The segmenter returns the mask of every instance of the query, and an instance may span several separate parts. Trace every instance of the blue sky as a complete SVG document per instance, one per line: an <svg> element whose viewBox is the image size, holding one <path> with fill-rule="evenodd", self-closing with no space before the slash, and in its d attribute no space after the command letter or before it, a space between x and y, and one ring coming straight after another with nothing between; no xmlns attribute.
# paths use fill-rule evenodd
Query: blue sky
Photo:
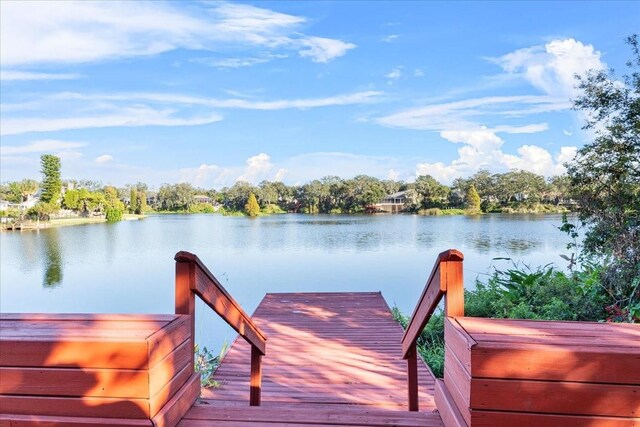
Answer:
<svg viewBox="0 0 640 427"><path fill-rule="evenodd" d="M494 2L490 3L378 2L9 2L0 3L1 118L0 180L39 178L39 155L50 152L63 158L63 178L92 179L115 185L145 181L155 188L165 182L187 182L207 188L228 186L241 179L256 183L266 179L295 184L332 174L347 178L363 173L383 178L410 180L427 173L446 183L484 168L496 172L523 169L549 176L564 172L562 165L591 137L582 131L580 114L571 110L574 74L593 68L612 67L622 73L629 51L623 38L639 30L640 2Z"/></svg>

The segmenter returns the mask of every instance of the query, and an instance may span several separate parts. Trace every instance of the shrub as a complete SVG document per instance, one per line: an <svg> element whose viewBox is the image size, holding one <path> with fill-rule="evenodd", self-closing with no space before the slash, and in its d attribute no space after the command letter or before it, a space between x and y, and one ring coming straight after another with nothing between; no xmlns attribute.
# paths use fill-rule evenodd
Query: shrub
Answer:
<svg viewBox="0 0 640 427"><path fill-rule="evenodd" d="M633 321L634 317L640 313L640 303L635 312L615 306L607 306L609 297L599 279L604 267L597 265L585 264L580 271L565 273L549 266L532 269L527 266L515 264L510 268L502 270L496 269L486 282L477 281L475 289L465 291L465 315L474 317L558 320L597 321ZM417 342L418 350L423 359L430 367L436 376L442 377L444 362L444 314L439 310L430 319ZM395 318L405 329L409 319L401 313L395 306L392 311Z"/></svg>
<svg viewBox="0 0 640 427"><path fill-rule="evenodd" d="M115 207L108 207L105 212L105 215L107 222L114 222L121 221L123 216L123 210Z"/></svg>
<svg viewBox="0 0 640 427"><path fill-rule="evenodd" d="M212 205L205 203L194 203L196 204L192 204L189 208L189 213L214 213L215 211Z"/></svg>
<svg viewBox="0 0 640 427"><path fill-rule="evenodd" d="M267 214L280 214L287 213L286 211L282 209L279 205L275 204L268 204L262 209L262 213Z"/></svg>
<svg viewBox="0 0 640 427"><path fill-rule="evenodd" d="M245 206L245 211L247 215L251 217L255 217L259 215L260 213L260 208L256 198L254 194L250 192L248 200Z"/></svg>

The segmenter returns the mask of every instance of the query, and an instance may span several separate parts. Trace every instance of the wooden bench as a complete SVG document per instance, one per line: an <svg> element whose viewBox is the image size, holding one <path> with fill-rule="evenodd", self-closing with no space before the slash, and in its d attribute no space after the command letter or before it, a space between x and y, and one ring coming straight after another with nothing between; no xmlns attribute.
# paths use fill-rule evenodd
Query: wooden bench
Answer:
<svg viewBox="0 0 640 427"><path fill-rule="evenodd" d="M629 324L543 321L449 317L445 323L445 365L444 382L437 385L435 400L446 426L536 426L610 426L623 427L640 426L640 326Z"/></svg>
<svg viewBox="0 0 640 427"><path fill-rule="evenodd" d="M200 390L200 377L192 369L193 351L191 344L191 321L189 315L113 315L79 314L1 314L0 319L0 426L27 425L107 425L156 426L175 425L198 397Z"/></svg>

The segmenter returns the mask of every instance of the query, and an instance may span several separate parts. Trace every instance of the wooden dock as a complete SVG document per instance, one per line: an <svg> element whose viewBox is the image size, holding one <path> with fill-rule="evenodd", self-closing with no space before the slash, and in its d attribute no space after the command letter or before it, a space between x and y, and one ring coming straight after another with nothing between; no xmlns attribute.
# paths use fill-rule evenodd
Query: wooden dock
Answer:
<svg viewBox="0 0 640 427"><path fill-rule="evenodd" d="M550 322L465 318L461 252L451 250L440 253L405 331L397 324L380 293L303 293L267 294L252 316L247 315L196 255L185 252L176 254L176 315L0 314L0 427L31 426L210 426L347 426L544 427L567 426L640 427L640 326L574 322ZM195 298L200 298L239 334L213 377L222 387L200 391L200 376L194 372ZM416 340L443 297L445 314L445 379L437 381L416 353Z"/></svg>
<svg viewBox="0 0 640 427"><path fill-rule="evenodd" d="M421 413L409 412L407 407L406 364L402 358L400 343L403 332L380 293L283 293L267 294L252 317L256 325L267 335L270 350L264 359L262 367L262 407L249 412L244 407L238 411L238 405L246 406L249 396L250 347L244 341L236 340L213 377L221 384L221 388L205 390L201 399L185 416L180 426L198 425L195 421L205 419L219 421L277 423L351 425L409 425L438 426L443 424L435 411L434 392L434 378L424 363L419 363Z"/></svg>

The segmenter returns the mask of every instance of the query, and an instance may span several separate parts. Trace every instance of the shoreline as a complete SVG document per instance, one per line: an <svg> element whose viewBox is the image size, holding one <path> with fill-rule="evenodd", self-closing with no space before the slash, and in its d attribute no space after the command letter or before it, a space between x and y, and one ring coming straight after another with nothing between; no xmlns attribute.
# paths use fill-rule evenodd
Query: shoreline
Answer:
<svg viewBox="0 0 640 427"><path fill-rule="evenodd" d="M381 216L408 215L422 217L435 216L473 216L496 215L551 215L570 214L574 212L569 210L563 211L534 211L488 212L460 212L461 210L455 209L456 213L448 213L444 209L437 213L432 212L392 213L381 212L369 213L362 212L360 213L296 213L292 212L274 213L263 213L257 217L275 216L287 214L321 216L360 216L364 215ZM3 224L0 231L10 231L33 230L102 223L108 222L104 216L99 217L54 219L49 221L26 221L13 227L8 224ZM230 217L243 217L252 218L241 212L228 213L227 215L218 212L214 213L182 212L176 212L162 211L160 212L150 212L144 215L128 214L124 214L121 221L133 221L145 219L150 216L177 215L218 215Z"/></svg>
<svg viewBox="0 0 640 427"><path fill-rule="evenodd" d="M102 216L100 217L91 217L83 218L85 217L70 218L54 219L47 221L27 221L10 227L9 224L3 224L1 231L26 231L39 230L51 228L55 228L80 225L102 223L107 223L106 217ZM123 221L131 221L144 219L145 215L124 214L122 220Z"/></svg>

